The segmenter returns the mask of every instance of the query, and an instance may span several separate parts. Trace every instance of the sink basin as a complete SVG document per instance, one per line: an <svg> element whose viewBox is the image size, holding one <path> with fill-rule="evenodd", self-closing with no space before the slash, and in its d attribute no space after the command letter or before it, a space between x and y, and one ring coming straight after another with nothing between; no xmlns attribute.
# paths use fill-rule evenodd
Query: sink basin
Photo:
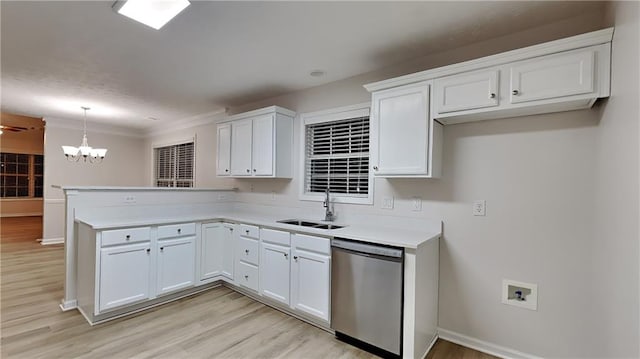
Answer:
<svg viewBox="0 0 640 359"><path fill-rule="evenodd" d="M329 229L327 230L343 228L345 226L340 226L338 225L307 221L298 219L288 219L284 220L280 220L276 222L280 223L294 225L313 228L320 229Z"/></svg>
<svg viewBox="0 0 640 359"><path fill-rule="evenodd" d="M315 226L313 226L313 228L324 229L337 229L345 227L343 226L336 225L330 224L319 224Z"/></svg>
<svg viewBox="0 0 640 359"><path fill-rule="evenodd" d="M321 223L307 221L295 219L289 219L287 220L280 220L276 222L280 223L294 225L309 227L313 227L318 225Z"/></svg>

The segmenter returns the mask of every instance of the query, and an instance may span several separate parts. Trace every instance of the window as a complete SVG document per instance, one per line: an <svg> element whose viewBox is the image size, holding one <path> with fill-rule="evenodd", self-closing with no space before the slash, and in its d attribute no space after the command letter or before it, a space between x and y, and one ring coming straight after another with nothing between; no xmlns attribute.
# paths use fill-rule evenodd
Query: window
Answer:
<svg viewBox="0 0 640 359"><path fill-rule="evenodd" d="M22 154L10 153L0 153L0 197L5 198L31 198L29 197L40 198L43 196L43 155Z"/></svg>
<svg viewBox="0 0 640 359"><path fill-rule="evenodd" d="M304 172L304 188L302 192L302 199L321 199L327 187L336 202L351 203L372 203L372 179L369 169L369 107L363 108L362 105L313 114L303 115L304 130L304 151L305 155Z"/></svg>
<svg viewBox="0 0 640 359"><path fill-rule="evenodd" d="M193 178L194 170L194 142L190 142L180 144L154 148L155 164L155 186L160 187L194 187L194 182Z"/></svg>

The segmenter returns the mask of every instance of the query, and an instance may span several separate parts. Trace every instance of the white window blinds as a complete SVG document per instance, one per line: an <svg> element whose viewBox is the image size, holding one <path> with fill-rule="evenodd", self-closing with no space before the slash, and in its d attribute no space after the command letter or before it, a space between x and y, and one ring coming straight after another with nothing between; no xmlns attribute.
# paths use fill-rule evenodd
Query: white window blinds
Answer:
<svg viewBox="0 0 640 359"><path fill-rule="evenodd" d="M323 193L328 187L331 193L341 194L351 197L367 197L369 189L369 116L334 121L317 123L306 125L305 172L305 193Z"/></svg>
<svg viewBox="0 0 640 359"><path fill-rule="evenodd" d="M155 185L158 187L193 187L194 161L194 142L155 148Z"/></svg>

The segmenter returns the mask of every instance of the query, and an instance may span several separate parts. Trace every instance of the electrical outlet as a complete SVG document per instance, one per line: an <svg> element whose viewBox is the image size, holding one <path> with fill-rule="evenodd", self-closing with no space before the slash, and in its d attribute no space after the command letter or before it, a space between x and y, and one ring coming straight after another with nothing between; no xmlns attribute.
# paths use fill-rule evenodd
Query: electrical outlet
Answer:
<svg viewBox="0 0 640 359"><path fill-rule="evenodd" d="M473 202L473 215L476 216L485 216L486 214L486 201L484 200L477 200Z"/></svg>
<svg viewBox="0 0 640 359"><path fill-rule="evenodd" d="M383 197L382 209L393 209L394 207L394 197L392 196L388 196L390 197Z"/></svg>
<svg viewBox="0 0 640 359"><path fill-rule="evenodd" d="M421 211L422 209L422 199L419 197L413 197L412 200L412 211Z"/></svg>
<svg viewBox="0 0 640 359"><path fill-rule="evenodd" d="M131 195L128 195L124 197L124 203L136 203L136 197Z"/></svg>

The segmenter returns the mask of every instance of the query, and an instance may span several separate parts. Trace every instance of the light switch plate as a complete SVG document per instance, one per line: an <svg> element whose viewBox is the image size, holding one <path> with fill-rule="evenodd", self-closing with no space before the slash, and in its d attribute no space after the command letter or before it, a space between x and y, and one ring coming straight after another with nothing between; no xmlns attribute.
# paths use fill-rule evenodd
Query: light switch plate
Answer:
<svg viewBox="0 0 640 359"><path fill-rule="evenodd" d="M422 209L422 199L419 197L413 197L412 200L412 206L411 210L414 211L421 211Z"/></svg>
<svg viewBox="0 0 640 359"><path fill-rule="evenodd" d="M486 214L486 201L484 200L477 200L473 202L473 215L476 216L485 216Z"/></svg>
<svg viewBox="0 0 640 359"><path fill-rule="evenodd" d="M393 209L394 207L394 197L392 196L386 196L388 197L383 197L382 209Z"/></svg>

